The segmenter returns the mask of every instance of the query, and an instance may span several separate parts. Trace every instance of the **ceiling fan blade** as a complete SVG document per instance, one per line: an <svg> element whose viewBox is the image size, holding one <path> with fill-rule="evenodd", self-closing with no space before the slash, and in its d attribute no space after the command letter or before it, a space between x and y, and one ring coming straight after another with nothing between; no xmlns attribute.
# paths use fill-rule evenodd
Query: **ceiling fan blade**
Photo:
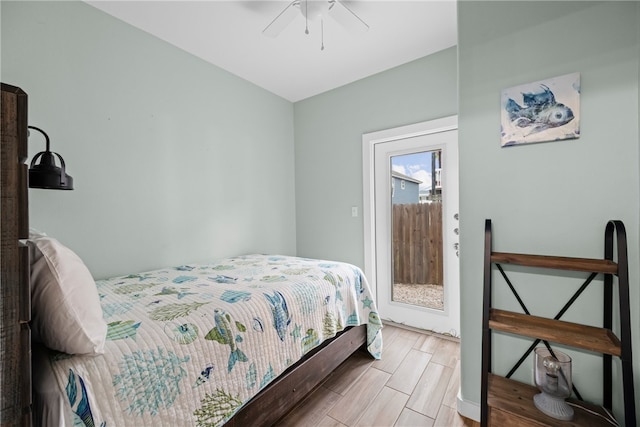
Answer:
<svg viewBox="0 0 640 427"><path fill-rule="evenodd" d="M300 13L296 6L299 4L299 0L294 0L288 4L284 10L262 31L263 34L270 37L277 37L294 19Z"/></svg>
<svg viewBox="0 0 640 427"><path fill-rule="evenodd" d="M348 31L351 33L367 32L370 26L342 2L337 0L330 0L329 15L334 19Z"/></svg>

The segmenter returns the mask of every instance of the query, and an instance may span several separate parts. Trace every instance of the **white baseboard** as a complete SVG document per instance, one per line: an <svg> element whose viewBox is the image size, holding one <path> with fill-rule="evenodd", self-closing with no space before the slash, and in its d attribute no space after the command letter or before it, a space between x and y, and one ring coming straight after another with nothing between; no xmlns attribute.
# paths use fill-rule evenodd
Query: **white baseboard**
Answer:
<svg viewBox="0 0 640 427"><path fill-rule="evenodd" d="M460 392L458 392L457 401L457 410L459 414L465 417L479 422L481 414L481 408L477 403L465 400L461 396Z"/></svg>

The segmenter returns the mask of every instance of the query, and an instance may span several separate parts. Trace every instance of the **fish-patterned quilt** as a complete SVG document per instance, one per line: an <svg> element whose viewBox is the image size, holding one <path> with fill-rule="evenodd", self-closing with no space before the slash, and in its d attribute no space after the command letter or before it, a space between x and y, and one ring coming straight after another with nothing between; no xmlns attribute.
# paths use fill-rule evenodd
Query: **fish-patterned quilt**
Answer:
<svg viewBox="0 0 640 427"><path fill-rule="evenodd" d="M250 255L226 259L206 265L187 265L99 281L97 286L108 331L104 355L84 356L52 355L50 359L58 385L68 399L76 426L220 426L263 388L312 349L348 326L367 324L367 348L374 358L380 358L382 348L381 323L367 282L361 270L351 264L283 256Z"/></svg>

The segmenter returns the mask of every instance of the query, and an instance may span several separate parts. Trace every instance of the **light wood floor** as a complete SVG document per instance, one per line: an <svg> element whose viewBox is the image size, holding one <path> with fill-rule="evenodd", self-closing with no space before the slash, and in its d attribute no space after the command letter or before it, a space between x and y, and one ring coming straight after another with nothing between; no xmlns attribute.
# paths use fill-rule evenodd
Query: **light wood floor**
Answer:
<svg viewBox="0 0 640 427"><path fill-rule="evenodd" d="M459 386L459 343L455 340L385 324L383 331L383 359L375 362L367 353L358 351L346 361L320 386L304 401L277 424L278 427L293 426L333 426L337 427L368 426L384 427L399 426L430 426L447 427L466 426L479 427L479 423L462 417L456 411L456 399Z"/></svg>

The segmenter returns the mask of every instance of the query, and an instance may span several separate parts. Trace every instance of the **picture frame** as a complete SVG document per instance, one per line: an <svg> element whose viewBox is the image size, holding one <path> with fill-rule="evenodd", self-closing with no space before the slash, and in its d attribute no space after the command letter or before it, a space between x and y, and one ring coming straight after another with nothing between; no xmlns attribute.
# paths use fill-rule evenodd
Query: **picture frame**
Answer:
<svg viewBox="0 0 640 427"><path fill-rule="evenodd" d="M501 146L505 147L533 143L577 139L580 135L580 94L581 88L580 73L572 73L564 75L504 89L501 95Z"/></svg>

